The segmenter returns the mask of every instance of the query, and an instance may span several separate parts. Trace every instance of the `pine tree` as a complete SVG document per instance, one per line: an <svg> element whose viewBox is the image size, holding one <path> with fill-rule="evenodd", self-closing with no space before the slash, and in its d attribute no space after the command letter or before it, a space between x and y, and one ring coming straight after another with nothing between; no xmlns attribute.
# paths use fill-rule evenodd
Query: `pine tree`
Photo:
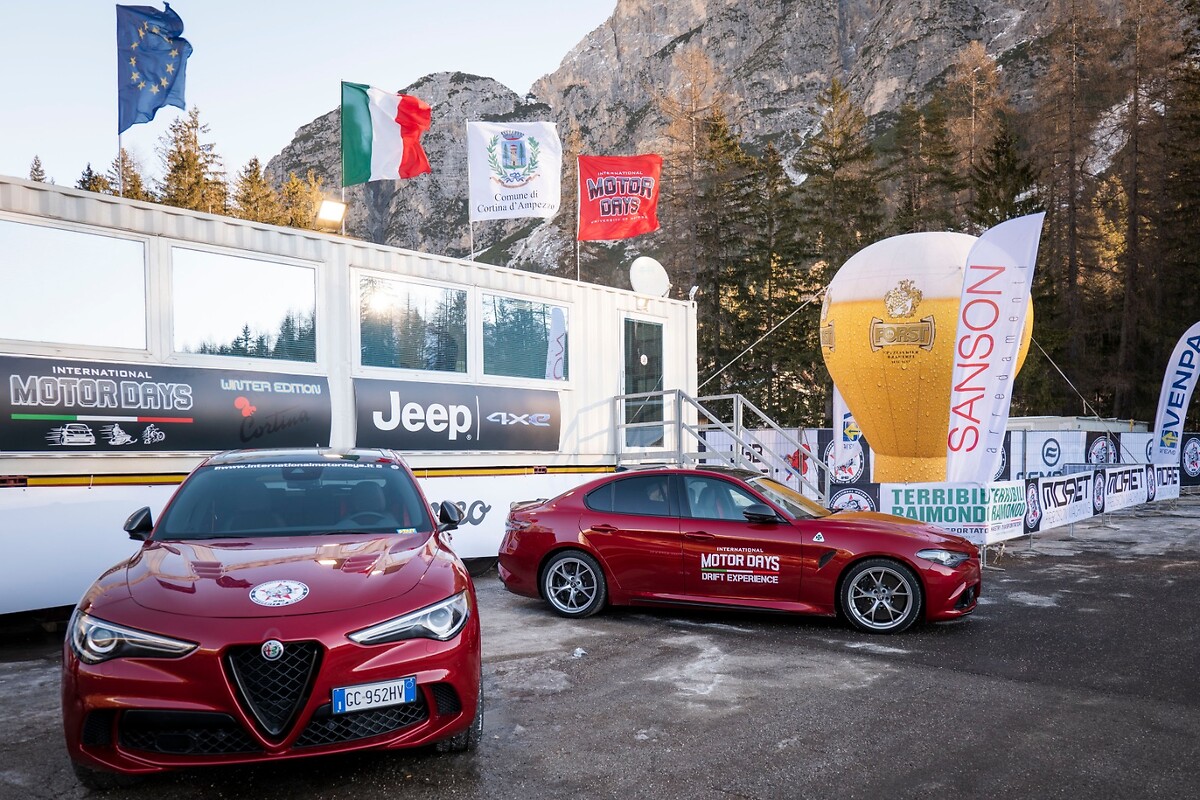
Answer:
<svg viewBox="0 0 1200 800"><path fill-rule="evenodd" d="M982 152L972 171L973 201L968 211L969 219L975 228L981 231L994 226L1003 221L1035 212L1042 207L1037 194L1037 171L1021 154L1018 140L1008 116L1000 116L996 122L997 130L992 141Z"/></svg>
<svg viewBox="0 0 1200 800"><path fill-rule="evenodd" d="M1165 125L1161 109L1170 103L1170 73L1183 56L1182 21L1174 6L1162 0L1124 0L1120 32L1124 55L1116 70L1116 83L1126 100L1118 135L1122 143L1111 169L1124 192L1119 223L1124 245L1116 260L1116 279L1119 286L1120 322L1116 351L1116 369L1112 414L1122 418L1151 418L1157 409L1158 381L1145 356L1148 345L1170 338L1169 331L1155 329L1161 317L1161 287L1163 191L1167 180L1164 146L1178 134Z"/></svg>
<svg viewBox="0 0 1200 800"><path fill-rule="evenodd" d="M280 201L282 209L282 224L292 227L304 229L315 229L316 216L323 198L322 179L315 176L311 168L307 173L306 178L302 180L291 172L280 193Z"/></svg>
<svg viewBox="0 0 1200 800"><path fill-rule="evenodd" d="M35 155L31 163L29 174L29 180L36 182L46 182L46 175L41 161L39 156Z"/></svg>
<svg viewBox="0 0 1200 800"><path fill-rule="evenodd" d="M745 315L746 287L761 280L745 247L751 230L750 206L752 201L754 160L744 151L722 114L716 112L702 121L698 173L701 178L692 204L696 215L695 284L701 290L697 300L697 333L698 367L701 374L713 375L748 344L744 331L737 331L739 317ZM721 376L721 393L743 390L744 386L734 387L729 381L738 371L730 371Z"/></svg>
<svg viewBox="0 0 1200 800"><path fill-rule="evenodd" d="M1200 150L1194 144L1200 140L1200 2L1189 0L1184 5L1186 22L1184 42L1186 54L1172 71L1169 82L1171 101L1165 109L1164 125L1175 134L1162 144L1161 156L1168 166L1163 184L1160 229L1163 262L1156 291L1160 305L1156 317L1162 317L1158 330L1159 339L1146 359L1162 370L1179 335L1200 317L1200 293L1196 292L1197 277L1200 273L1200 228L1194 223L1200 214ZM1186 430L1197 430L1200 426L1200 402L1192 402L1188 411Z"/></svg>
<svg viewBox="0 0 1200 800"><path fill-rule="evenodd" d="M94 172L89 161L76 184L76 188L99 193L112 194L112 189L111 185L106 177Z"/></svg>
<svg viewBox="0 0 1200 800"><path fill-rule="evenodd" d="M969 178L988 145L993 139L1001 117L1011 112L1008 97L1001 83L1001 75L995 60L989 55L981 41L972 41L957 53L946 84L935 96L944 105L949 139L958 157L954 171L965 184L965 191L960 193L955 211L956 229L961 228L967 212L974 200L974 187Z"/></svg>
<svg viewBox="0 0 1200 800"><path fill-rule="evenodd" d="M899 111L899 118L894 130L894 143L889 154L888 165L890 176L897 186L897 206L892 227L896 233L949 230L956 227L956 195L964 185L955 172L957 157L946 124L945 109L935 98L922 113L911 103L904 104Z"/></svg>
<svg viewBox="0 0 1200 800"><path fill-rule="evenodd" d="M835 271L854 253L881 237L885 218L878 158L867 137L867 117L861 106L854 103L847 89L836 78L818 99L822 112L820 125L803 144L794 164L805 177L799 188L799 201L803 237L809 243L814 282L823 287Z"/></svg>
<svg viewBox="0 0 1200 800"><path fill-rule="evenodd" d="M118 155L113 161L108 170L107 179L112 187L114 193L130 199L152 202L156 199L147 188L141 173L141 167L124 148L120 148Z"/></svg>
<svg viewBox="0 0 1200 800"><path fill-rule="evenodd" d="M222 214L226 212L228 193L220 159L212 142L202 142L201 137L209 132L208 126L201 123L198 108L193 107L185 117L180 117L173 121L168 132L160 141L159 154L162 160L164 174L159 191L160 201L165 204L209 213Z"/></svg>
<svg viewBox="0 0 1200 800"><path fill-rule="evenodd" d="M284 223L284 212L278 195L264 175L260 161L257 157L251 159L238 176L234 192L234 214L243 219L278 225Z"/></svg>
<svg viewBox="0 0 1200 800"><path fill-rule="evenodd" d="M1048 66L1035 88L1035 106L1027 118L1031 147L1042 182L1039 189L1047 210L1035 280L1035 308L1039 330L1061 333L1061 341L1046 349L1056 364L1065 364L1078 391L1095 407L1108 407L1112 386L1105 364L1110 354L1110 332L1104 328L1111 322L1109 287L1098 259L1097 215L1092 203L1097 187L1092 159L1097 153L1095 133L1101 115L1116 104L1110 67L1114 50L1111 27L1092 0L1058 0L1053 29L1042 43ZM1054 402L1042 412L1077 413L1082 404L1068 384L1059 380ZM1032 360L1023 370L1055 370L1043 360Z"/></svg>
<svg viewBox="0 0 1200 800"><path fill-rule="evenodd" d="M663 156L663 171L659 207L659 217L663 230L671 232L663 249L663 259L673 285L682 288L700 284L699 265L695 256L701 219L696 200L702 190L705 172L707 125L716 110L734 107L732 101L720 88L720 78L712 62L700 47L679 48L672 57L674 81L671 89L647 87L654 107L665 122L662 132L663 141L658 150Z"/></svg>

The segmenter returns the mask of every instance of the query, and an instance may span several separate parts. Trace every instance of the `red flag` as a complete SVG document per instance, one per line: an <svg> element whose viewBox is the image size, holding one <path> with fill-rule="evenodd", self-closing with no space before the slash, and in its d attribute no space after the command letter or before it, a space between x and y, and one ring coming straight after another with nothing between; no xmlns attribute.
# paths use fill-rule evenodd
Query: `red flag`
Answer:
<svg viewBox="0 0 1200 800"><path fill-rule="evenodd" d="M658 230L657 210L662 162L661 156L650 154L626 157L578 156L579 192L579 225L577 238L581 241L625 239Z"/></svg>
<svg viewBox="0 0 1200 800"><path fill-rule="evenodd" d="M412 178L418 175L431 172L431 168L420 141L421 137L431 126L431 107L424 101L414 96L400 95L395 122L400 125L403 144L403 152L399 168L399 178Z"/></svg>

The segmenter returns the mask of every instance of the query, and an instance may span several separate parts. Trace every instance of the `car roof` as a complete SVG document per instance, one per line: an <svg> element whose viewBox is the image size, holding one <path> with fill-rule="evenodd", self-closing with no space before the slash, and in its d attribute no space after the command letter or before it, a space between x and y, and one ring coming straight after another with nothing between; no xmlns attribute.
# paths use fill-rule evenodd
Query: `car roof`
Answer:
<svg viewBox="0 0 1200 800"><path fill-rule="evenodd" d="M400 455L394 451L374 448L348 448L344 449L322 448L275 448L273 449L249 449L225 451L214 455L207 460L206 464L211 465L244 464L249 463L316 463L327 464L341 462L391 462L399 464L405 463Z"/></svg>
<svg viewBox="0 0 1200 800"><path fill-rule="evenodd" d="M745 481L755 478L763 477L764 473L746 469L733 467L721 464L701 464L689 465L656 464L631 467L618 472L617 474L667 472L705 472L714 473L736 478Z"/></svg>

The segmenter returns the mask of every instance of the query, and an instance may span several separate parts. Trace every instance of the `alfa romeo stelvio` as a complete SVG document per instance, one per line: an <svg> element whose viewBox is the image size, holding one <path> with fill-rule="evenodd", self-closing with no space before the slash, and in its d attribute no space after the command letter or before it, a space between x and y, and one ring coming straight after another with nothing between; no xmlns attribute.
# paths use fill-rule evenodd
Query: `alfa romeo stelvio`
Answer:
<svg viewBox="0 0 1200 800"><path fill-rule="evenodd" d="M230 451L210 458L186 477L155 523L147 507L134 512L124 524L130 537L143 543L132 557L106 571L83 597L72 615L64 647L62 702L67 750L82 783L96 789L120 785L133 776L177 768L283 759L371 748L386 749L433 745L446 752L474 749L482 728L480 630L474 589L467 571L448 545L449 533L462 520L460 511L442 503L437 520L403 459L389 450L309 450Z"/></svg>

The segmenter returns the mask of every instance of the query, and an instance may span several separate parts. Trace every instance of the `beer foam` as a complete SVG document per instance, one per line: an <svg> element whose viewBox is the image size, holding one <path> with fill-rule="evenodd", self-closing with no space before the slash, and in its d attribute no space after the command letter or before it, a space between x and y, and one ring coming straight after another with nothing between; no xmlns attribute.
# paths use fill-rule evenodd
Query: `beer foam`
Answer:
<svg viewBox="0 0 1200 800"><path fill-rule="evenodd" d="M961 298L963 271L976 237L965 234L948 232L924 232L894 236L868 246L854 255L840 268L831 281L828 289L830 302L839 303L866 300L880 300L902 280L909 280L925 299Z"/></svg>

